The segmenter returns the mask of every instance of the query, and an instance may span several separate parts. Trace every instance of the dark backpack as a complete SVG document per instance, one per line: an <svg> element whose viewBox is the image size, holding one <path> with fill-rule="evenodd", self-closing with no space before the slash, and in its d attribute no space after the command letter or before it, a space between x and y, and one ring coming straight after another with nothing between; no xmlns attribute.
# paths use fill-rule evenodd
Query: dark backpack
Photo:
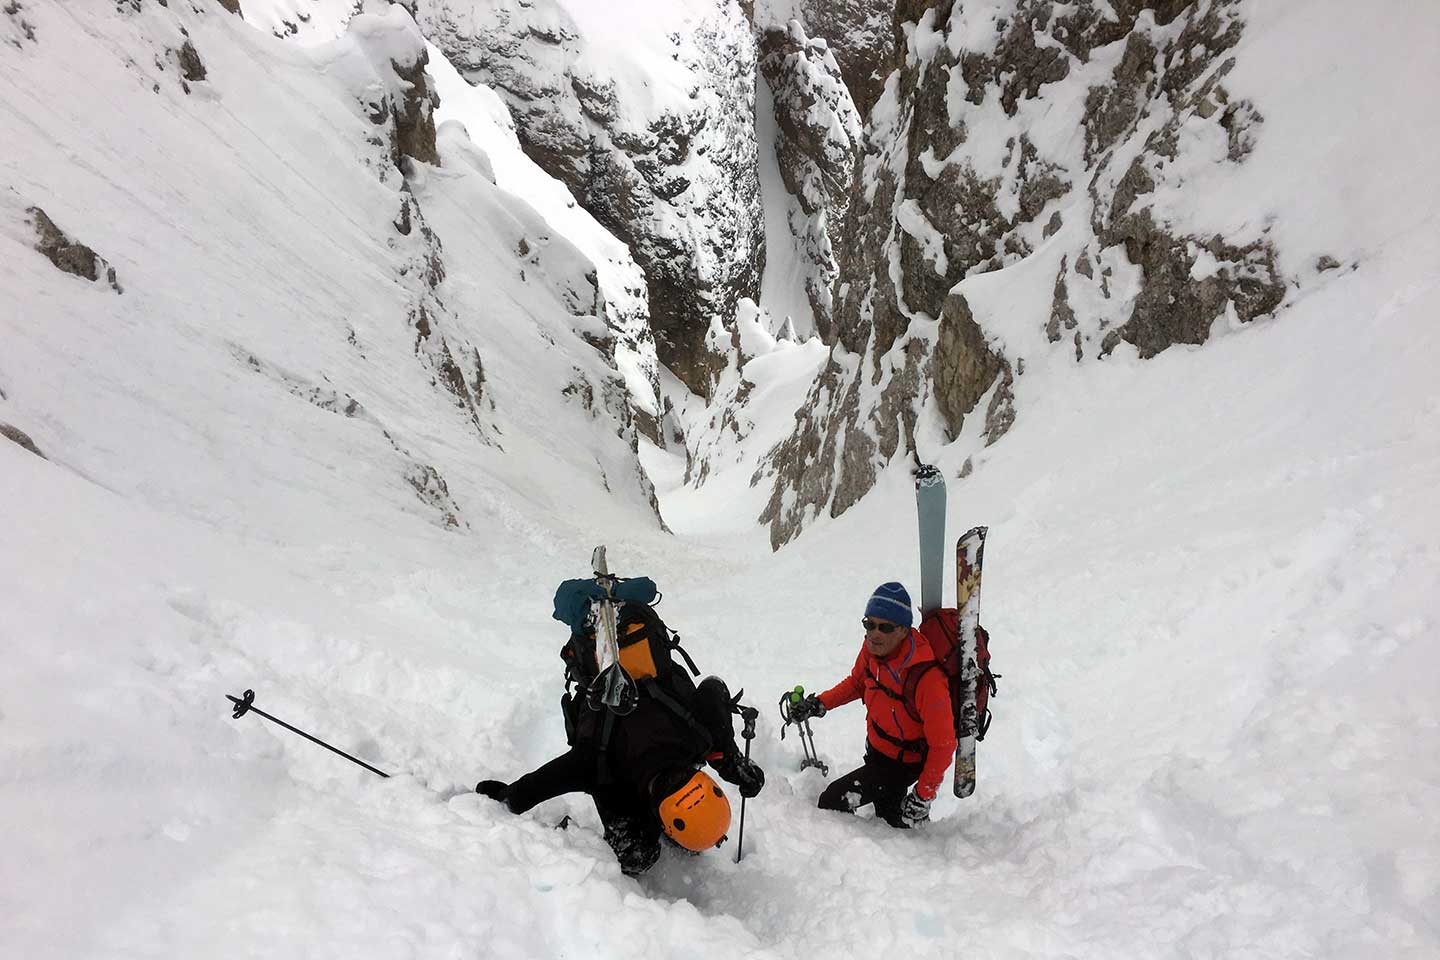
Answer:
<svg viewBox="0 0 1440 960"><path fill-rule="evenodd" d="M678 635L673 634L650 605L638 603L623 603L617 617L617 637L620 665L637 684L652 678L666 684L678 668L674 656L678 652L693 676L699 674L698 668L680 645ZM573 633L561 650L561 657L565 664L567 680L585 686L598 674L598 658L596 636L593 627Z"/></svg>
<svg viewBox="0 0 1440 960"><path fill-rule="evenodd" d="M626 602L622 604L617 616L617 637L620 665L636 684L640 696L653 699L697 730L703 731L689 709L696 689L690 675L699 676L698 668L679 644L680 637L672 633L650 604ZM573 745L583 716L580 707L587 689L598 675L597 641L594 629L589 627L583 632L573 633L560 652L566 667L567 690L562 700L562 711L565 715L568 741ZM675 659L677 652L690 672L689 676L680 668ZM573 682L579 689L573 693L568 689Z"/></svg>
<svg viewBox="0 0 1440 960"><path fill-rule="evenodd" d="M918 629L930 644L938 666L948 678L953 712L958 726L961 690L961 649L959 641L959 611L954 608L939 608L925 615ZM989 729L991 718L987 701L997 693L996 675L990 671L990 654L988 650L988 633L977 622L976 629L976 658L978 669L975 692L977 725L976 740L982 741ZM921 720L915 705L915 688L927 669L913 671L907 676L903 693L906 709L915 720Z"/></svg>

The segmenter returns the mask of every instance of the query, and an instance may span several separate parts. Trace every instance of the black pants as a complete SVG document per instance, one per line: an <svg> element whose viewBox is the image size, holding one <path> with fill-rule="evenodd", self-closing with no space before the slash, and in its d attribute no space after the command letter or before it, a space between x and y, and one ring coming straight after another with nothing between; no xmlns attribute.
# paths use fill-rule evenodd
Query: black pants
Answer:
<svg viewBox="0 0 1440 960"><path fill-rule="evenodd" d="M581 743L510 784L506 799L507 806L514 813L523 813L542 801L571 792L585 792L591 795L604 828L604 838L615 854L624 874L634 876L644 873L655 863L660 853L660 825L653 808L636 784L623 780L612 780L602 784L598 778L599 759L593 745Z"/></svg>
<svg viewBox="0 0 1440 960"><path fill-rule="evenodd" d="M523 813L544 800L580 790L591 795L605 831L604 837L626 875L636 876L651 868L660 855L661 828L656 812L656 801L649 796L650 771L612 769L610 764L602 765L597 744L583 739L568 750L510 784L506 803L513 813ZM721 679L711 676L702 681L689 705L698 720L709 732L710 747L727 753L735 750L728 689Z"/></svg>
<svg viewBox="0 0 1440 960"><path fill-rule="evenodd" d="M894 827L904 829L909 827L901 817L901 809L909 788L916 782L923 768L923 762L904 763L881 754L867 743L863 765L831 783L822 793L817 804L820 809L853 812L864 805L874 803L876 815Z"/></svg>

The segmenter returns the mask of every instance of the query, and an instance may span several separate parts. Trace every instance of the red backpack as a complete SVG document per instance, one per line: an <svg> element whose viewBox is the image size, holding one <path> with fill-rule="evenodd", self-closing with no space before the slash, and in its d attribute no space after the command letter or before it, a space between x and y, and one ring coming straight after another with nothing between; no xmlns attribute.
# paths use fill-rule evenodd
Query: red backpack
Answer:
<svg viewBox="0 0 1440 960"><path fill-rule="evenodd" d="M948 678L954 716L958 722L960 712L961 674L961 649L959 643L959 611L954 608L939 608L926 615L917 629L929 643L939 666ZM976 741L983 741L990 725L991 716L988 710L988 699L997 694L996 675L991 673L988 646L988 633L977 622L976 629L976 659L979 672L976 678L976 712L977 722ZM907 708L915 719L919 719L914 703L914 685L919 681L919 675L929 671L912 671L906 682L905 700Z"/></svg>

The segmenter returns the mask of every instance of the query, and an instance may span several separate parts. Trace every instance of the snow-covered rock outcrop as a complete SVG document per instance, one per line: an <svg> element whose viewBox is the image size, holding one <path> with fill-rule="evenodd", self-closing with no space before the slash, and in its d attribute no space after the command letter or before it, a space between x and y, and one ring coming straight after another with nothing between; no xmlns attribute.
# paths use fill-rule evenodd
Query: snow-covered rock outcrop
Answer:
<svg viewBox="0 0 1440 960"><path fill-rule="evenodd" d="M1146 359L1175 344L1203 344L1216 323L1241 324L1276 311L1289 283L1262 217L1198 217L1195 211L1241 172L1258 137L1263 137L1262 108L1226 87L1246 21L1239 1L1091 3L987 1L900 4L898 33L904 40L903 60L868 119L860 181L835 239L839 264L831 358L800 415L796 431L769 459L775 490L764 516L778 547L821 511L840 514L867 492L886 463L914 448L917 425L930 410L940 415L938 444L957 438L973 414L985 418L978 439L992 444L1016 419L1015 381L1030 363L1063 349L1078 362L1101 360L1123 345Z"/></svg>
<svg viewBox="0 0 1440 960"><path fill-rule="evenodd" d="M649 318L659 359L692 390L708 397L726 361L706 347L714 326L732 327L739 299L757 297L764 260L763 216L760 207L754 127L755 53L749 25L735 2L593 4L559 0L417 0L415 11L427 34L467 79L494 87L511 107L521 144L537 164L568 187L578 202L631 249L646 276ZM634 17L647 18L647 30L634 30ZM665 31L654 28L655 17L667 24Z"/></svg>
<svg viewBox="0 0 1440 960"><path fill-rule="evenodd" d="M773 103L776 160L780 177L789 195L784 215L794 243L815 328L824 336L829 334L832 314L831 292L837 273L830 228L842 219L849 199L861 128L860 117L840 76L840 69L825 40L808 38L800 22L792 19L785 26L767 29L760 34L760 71Z"/></svg>
<svg viewBox="0 0 1440 960"><path fill-rule="evenodd" d="M55 463L124 495L197 516L234 512L262 531L270 521L294 524L293 535L344 526L345 493L355 484L449 530L484 530L496 515L477 478L526 476L544 462L545 474L525 482L530 496L562 503L626 502L642 515L657 513L652 486L636 456L636 429L624 379L617 368L594 263L524 201L496 186L491 161L457 124L438 125L424 37L401 5L351 17L342 37L310 46L283 44L217 7L130 1L78 14L53 0L30 0L5 18L0 54L8 105L25 131L0 158L0 239L5 290L13 308L0 365L0 419ZM74 56L86 56L86 85L71 81Z"/></svg>
<svg viewBox="0 0 1440 960"><path fill-rule="evenodd" d="M842 80L863 119L882 93L886 77L893 67L892 54L894 43L892 38L893 0L754 0L753 16L757 27L762 30L781 28L791 19L800 22L809 36L827 41Z"/></svg>

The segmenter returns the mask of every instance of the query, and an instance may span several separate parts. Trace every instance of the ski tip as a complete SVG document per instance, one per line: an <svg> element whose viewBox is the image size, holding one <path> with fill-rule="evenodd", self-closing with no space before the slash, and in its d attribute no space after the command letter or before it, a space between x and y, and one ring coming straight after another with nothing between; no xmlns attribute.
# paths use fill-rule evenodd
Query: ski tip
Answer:
<svg viewBox="0 0 1440 960"><path fill-rule="evenodd" d="M938 484L943 484L943 477L938 468L932 465L917 462L912 468L912 475L917 489Z"/></svg>

